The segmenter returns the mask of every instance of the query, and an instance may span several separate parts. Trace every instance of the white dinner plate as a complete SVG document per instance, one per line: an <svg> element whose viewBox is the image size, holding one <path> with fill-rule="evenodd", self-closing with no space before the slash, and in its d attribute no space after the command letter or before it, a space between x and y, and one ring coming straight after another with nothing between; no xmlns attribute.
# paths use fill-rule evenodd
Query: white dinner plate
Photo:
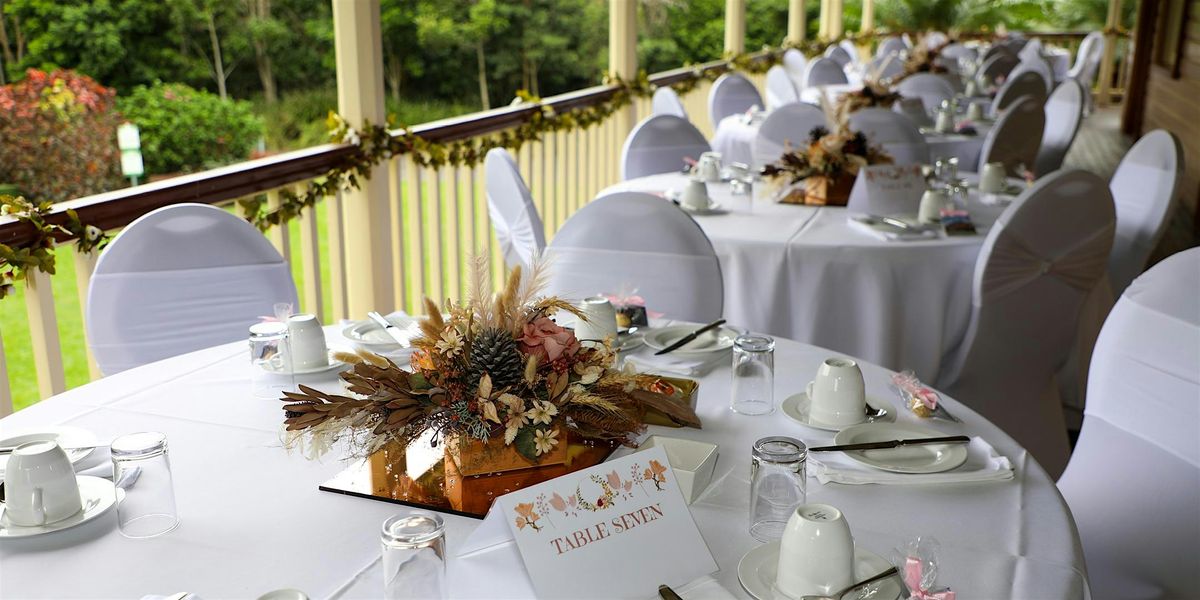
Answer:
<svg viewBox="0 0 1200 600"><path fill-rule="evenodd" d="M644 335L640 333L625 335L618 335L613 345L613 349L619 352L627 352L639 348L644 345Z"/></svg>
<svg viewBox="0 0 1200 600"><path fill-rule="evenodd" d="M6 515L0 516L0 539L29 537L47 534L71 528L94 519L103 514L115 504L118 494L123 495L125 490L117 490L112 482L103 478L88 476L77 476L83 508L80 512L66 519L46 525L38 526L22 526L11 523Z"/></svg>
<svg viewBox="0 0 1200 600"><path fill-rule="evenodd" d="M805 426L826 431L840 431L847 427L854 427L862 424L857 424L848 426L838 425L812 420L809 415L811 404L806 391L791 395L784 400L781 407L784 414L793 421ZM867 420L868 423L892 422L896 420L895 410L885 403L868 397L865 403L876 411L883 409L884 415Z"/></svg>
<svg viewBox="0 0 1200 600"><path fill-rule="evenodd" d="M672 355L697 357L727 350L733 346L734 341L740 333L730 327L720 327L701 334L690 342L671 352ZM643 338L646 345L650 348L657 351L667 347L698 329L700 325L676 325L653 329L644 334Z"/></svg>
<svg viewBox="0 0 1200 600"><path fill-rule="evenodd" d="M19 434L11 435L0 440L0 447L9 447L36 441L55 441L63 448L87 446L94 446L98 443L95 435L86 430L75 427L65 426L54 426ZM76 464L91 454L95 448L66 451L71 464ZM0 475L3 475L10 455L0 455Z"/></svg>
<svg viewBox="0 0 1200 600"><path fill-rule="evenodd" d="M780 542L774 541L757 547L746 554L740 561L737 569L739 581L744 589L757 600L796 600L774 587L777 576ZM862 581L893 567L890 563L882 557L855 544L854 569L854 581ZM872 585L877 586L877 591L870 597L874 600L893 600L900 597L903 590L899 581L893 577Z"/></svg>
<svg viewBox="0 0 1200 600"><path fill-rule="evenodd" d="M968 457L967 444L931 444L904 446L896 448L844 452L847 457L871 467L891 472L912 474L938 473L953 469L965 463ZM946 435L937 431L912 425L891 423L868 423L845 428L835 436L834 443L838 445L875 442L902 439L941 437Z"/></svg>
<svg viewBox="0 0 1200 600"><path fill-rule="evenodd" d="M372 320L356 321L342 330L343 336L351 342L356 347L380 354L397 352L403 349L385 330ZM407 315L397 314L392 314L384 316L388 321L402 330L411 332L414 337L419 333L416 329L417 321Z"/></svg>

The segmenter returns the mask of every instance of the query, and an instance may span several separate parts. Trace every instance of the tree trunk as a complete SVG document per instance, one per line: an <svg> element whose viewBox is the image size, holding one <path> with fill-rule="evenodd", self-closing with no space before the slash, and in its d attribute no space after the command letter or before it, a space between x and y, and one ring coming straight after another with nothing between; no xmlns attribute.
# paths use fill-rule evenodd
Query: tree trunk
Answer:
<svg viewBox="0 0 1200 600"><path fill-rule="evenodd" d="M477 71L481 102L483 110L490 110L490 103L487 79L486 64L484 50L482 41L476 42Z"/></svg>
<svg viewBox="0 0 1200 600"><path fill-rule="evenodd" d="M399 102L403 76L402 64L400 58L392 52L385 55L385 82L389 89L389 94L394 102Z"/></svg>
<svg viewBox="0 0 1200 600"><path fill-rule="evenodd" d="M216 28L214 15L211 9L206 11L208 31L213 54L212 59L214 71L214 75L218 88L219 97L223 100L227 100L226 77L225 69L218 34Z"/></svg>
<svg viewBox="0 0 1200 600"><path fill-rule="evenodd" d="M267 104L277 103L278 97L276 82L274 78L271 58L265 41L256 37L252 40L255 53L257 68L264 94L264 99ZM270 0L248 0L248 6L251 20L267 20L271 18Z"/></svg>
<svg viewBox="0 0 1200 600"><path fill-rule="evenodd" d="M0 45L3 51L3 60L6 65L15 64L16 60L13 50L11 47L7 29L7 17L4 12L4 2L0 0ZM3 73L0 71L0 77L3 77Z"/></svg>

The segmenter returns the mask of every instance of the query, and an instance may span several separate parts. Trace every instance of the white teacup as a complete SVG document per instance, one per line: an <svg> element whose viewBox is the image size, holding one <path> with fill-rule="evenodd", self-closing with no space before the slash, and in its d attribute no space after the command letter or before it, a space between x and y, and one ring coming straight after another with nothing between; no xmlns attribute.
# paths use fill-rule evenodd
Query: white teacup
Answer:
<svg viewBox="0 0 1200 600"><path fill-rule="evenodd" d="M964 95L968 97L973 97L979 95L978 90L978 83L973 79L967 82L965 86ZM971 106L975 106L974 102Z"/></svg>
<svg viewBox="0 0 1200 600"><path fill-rule="evenodd" d="M697 174L703 181L713 182L721 181L721 153L711 152L702 153L697 165Z"/></svg>
<svg viewBox="0 0 1200 600"><path fill-rule="evenodd" d="M323 331L320 322L315 315L303 313L290 316L287 321L289 330L289 344L291 353L290 362L293 370L305 370L328 365L328 352Z"/></svg>
<svg viewBox="0 0 1200 600"><path fill-rule="evenodd" d="M580 305L584 318L577 321L575 327L575 337L582 342L586 340L602 341L610 337L615 340L617 333L616 310L607 298L599 296L585 298Z"/></svg>
<svg viewBox="0 0 1200 600"><path fill-rule="evenodd" d="M41 526L63 520L79 512L82 506L77 479L66 452L55 442L43 440L25 443L14 449L8 461L4 475L6 506L4 513L7 519L15 524L25 526Z"/></svg>
<svg viewBox="0 0 1200 600"><path fill-rule="evenodd" d="M1003 163L999 162L992 162L984 165L979 177L979 188L981 192L988 193L998 193L1004 190L1006 179L1006 170Z"/></svg>
<svg viewBox="0 0 1200 600"><path fill-rule="evenodd" d="M860 423L866 420L865 384L860 368L853 360L842 358L830 358L825 360L818 369L815 379L808 384L807 391L810 403L809 414L810 420L837 426L845 426Z"/></svg>
<svg viewBox="0 0 1200 600"><path fill-rule="evenodd" d="M941 216L941 209L947 207L950 202L949 197L945 191L938 189L925 190L920 202L918 212L918 220L922 223L935 223L940 222Z"/></svg>
<svg viewBox="0 0 1200 600"><path fill-rule="evenodd" d="M711 205L711 201L709 197L706 184L703 180L695 179L691 179L680 195L679 201L682 206L689 209L698 210L708 209Z"/></svg>
<svg viewBox="0 0 1200 600"><path fill-rule="evenodd" d="M969 104L966 115L969 120L978 121L984 118L983 106L980 103L974 102Z"/></svg>
<svg viewBox="0 0 1200 600"><path fill-rule="evenodd" d="M841 510L826 504L806 504L799 507L794 511L786 526L781 539L776 588L790 597L797 598L807 594L829 594L844 589L854 582L854 551L853 540L849 526Z"/></svg>
<svg viewBox="0 0 1200 600"><path fill-rule="evenodd" d="M954 132L955 128L955 118L952 110L940 110L937 114L935 125L936 132L945 134Z"/></svg>

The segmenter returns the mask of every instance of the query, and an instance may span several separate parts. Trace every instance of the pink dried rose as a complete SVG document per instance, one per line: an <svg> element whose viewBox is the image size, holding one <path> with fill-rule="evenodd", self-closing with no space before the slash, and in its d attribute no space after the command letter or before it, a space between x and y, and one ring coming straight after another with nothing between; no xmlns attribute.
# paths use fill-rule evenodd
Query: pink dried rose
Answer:
<svg viewBox="0 0 1200 600"><path fill-rule="evenodd" d="M523 334L518 340L520 344L520 349L523 353L537 356L539 364L544 365L553 362L564 355L571 356L579 352L580 344L572 332L564 328L545 316L541 316L524 325Z"/></svg>

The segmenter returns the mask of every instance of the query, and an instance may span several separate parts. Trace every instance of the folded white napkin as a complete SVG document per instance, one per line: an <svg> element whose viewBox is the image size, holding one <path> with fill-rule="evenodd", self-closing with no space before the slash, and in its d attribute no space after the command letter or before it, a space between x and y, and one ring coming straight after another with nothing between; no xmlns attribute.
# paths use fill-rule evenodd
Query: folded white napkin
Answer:
<svg viewBox="0 0 1200 600"><path fill-rule="evenodd" d="M625 356L625 362L633 364L637 370L659 373L665 375L678 375L688 377L698 377L704 375L716 366L729 360L729 351L714 352L698 357L687 357L669 353L661 356L654 356L652 351L646 351L635 355Z"/></svg>
<svg viewBox="0 0 1200 600"><path fill-rule="evenodd" d="M964 464L953 470L940 473L922 474L912 474L894 473L871 468L848 457L843 452L829 452L809 453L808 460L811 473L823 484L833 483L852 484L919 484L998 481L1011 479L1014 475L1012 465L1008 458L998 454L994 448L980 437L973 436L968 446L968 458Z"/></svg>
<svg viewBox="0 0 1200 600"><path fill-rule="evenodd" d="M876 227L852 217L848 217L847 221L850 227L861 232L872 236L884 241L906 241L935 239L939 237L938 231L931 229L909 232L886 226Z"/></svg>
<svg viewBox="0 0 1200 600"><path fill-rule="evenodd" d="M734 600L736 597L732 594L716 580L710 576L706 575L674 590L685 600Z"/></svg>

